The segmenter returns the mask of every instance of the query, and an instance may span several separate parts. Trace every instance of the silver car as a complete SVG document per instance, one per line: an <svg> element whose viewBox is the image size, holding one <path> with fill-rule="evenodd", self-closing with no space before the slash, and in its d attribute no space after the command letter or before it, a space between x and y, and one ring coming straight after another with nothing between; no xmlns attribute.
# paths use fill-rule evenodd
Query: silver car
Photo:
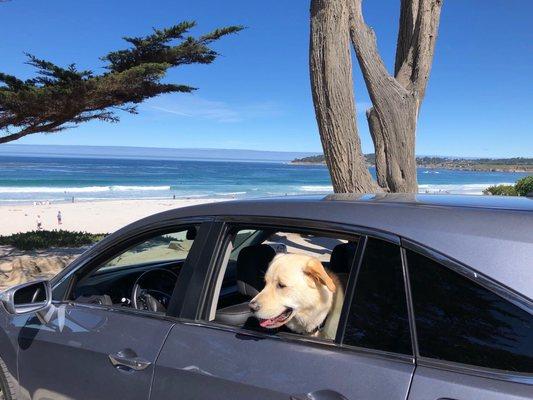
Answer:
<svg viewBox="0 0 533 400"><path fill-rule="evenodd" d="M303 197L219 203L183 208L154 215L121 229L91 248L51 281L28 283L2 293L0 311L0 386L4 399L174 399L415 400L533 399L533 199L523 198L411 195L334 195L323 198ZM265 271L276 253L301 252L315 256L341 281L345 299L335 337L328 339L294 333L287 329L266 330L257 323L247 303L263 288Z"/></svg>

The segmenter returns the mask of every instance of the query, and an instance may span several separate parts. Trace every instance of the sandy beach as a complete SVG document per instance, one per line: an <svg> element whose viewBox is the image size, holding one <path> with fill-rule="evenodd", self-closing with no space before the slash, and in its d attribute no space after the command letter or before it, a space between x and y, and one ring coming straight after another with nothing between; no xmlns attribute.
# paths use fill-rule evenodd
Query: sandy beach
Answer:
<svg viewBox="0 0 533 400"><path fill-rule="evenodd" d="M6 205L0 206L0 235L7 235L15 233L36 230L38 215L42 221L42 229L48 230L59 229L73 231L85 231L91 233L111 233L124 226L141 218L160 212L176 208L211 202L221 200L207 199L169 199L165 200L128 200L88 201L69 203ZM59 210L62 215L62 224L58 225L57 216Z"/></svg>

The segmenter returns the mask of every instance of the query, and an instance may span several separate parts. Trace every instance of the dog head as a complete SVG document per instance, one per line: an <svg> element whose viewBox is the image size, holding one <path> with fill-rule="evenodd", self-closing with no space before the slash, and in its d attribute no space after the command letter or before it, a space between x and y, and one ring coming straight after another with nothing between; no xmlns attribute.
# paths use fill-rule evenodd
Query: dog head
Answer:
<svg viewBox="0 0 533 400"><path fill-rule="evenodd" d="M333 295L336 289L334 282L328 274L320 261L316 258L302 254L282 254L275 257L269 266L265 276L265 287L250 303L250 307L259 321L262 327L273 329L289 323L290 329L296 323L305 327L313 324L318 319L322 318L317 325L321 324L331 307Z"/></svg>

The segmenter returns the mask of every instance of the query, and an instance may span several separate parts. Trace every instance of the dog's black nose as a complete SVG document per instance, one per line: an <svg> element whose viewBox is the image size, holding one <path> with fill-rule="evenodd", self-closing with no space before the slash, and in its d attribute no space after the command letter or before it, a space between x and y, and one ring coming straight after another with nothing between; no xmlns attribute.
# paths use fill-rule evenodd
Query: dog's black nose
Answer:
<svg viewBox="0 0 533 400"><path fill-rule="evenodd" d="M259 303L255 300L254 300L249 303L249 305L250 309L255 312L256 310L257 312L260 308L260 307Z"/></svg>

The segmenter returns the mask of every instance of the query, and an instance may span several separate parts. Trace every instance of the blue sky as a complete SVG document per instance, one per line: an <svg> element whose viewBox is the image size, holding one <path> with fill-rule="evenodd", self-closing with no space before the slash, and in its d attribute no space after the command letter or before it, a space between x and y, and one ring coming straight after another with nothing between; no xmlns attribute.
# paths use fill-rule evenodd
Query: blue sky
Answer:
<svg viewBox="0 0 533 400"><path fill-rule="evenodd" d="M321 148L312 105L308 72L309 0L276 1L198 0L181 1L101 0L83 2L60 0L37 1L14 0L0 5L0 71L26 78L32 76L32 70L24 64L26 51L61 64L76 62L80 68L99 69L102 64L97 57L124 46L121 37L147 34L154 27L166 27L183 20L197 20L198 26L193 33L200 34L224 25L241 24L248 28L239 35L223 39L214 46L222 55L214 64L186 66L171 71L167 81L187 84L200 88L195 94L166 95L143 103L137 116L123 114L120 124L92 122L69 131L52 135L35 135L22 139L18 143L41 144L114 145L201 148L229 148L320 152ZM533 2L529 0L446 0L444 6L434 64L425 101L422 107L417 137L417 153L466 156L533 156ZM393 64L399 5L399 0L366 0L364 7L367 22L376 30L381 54L391 70ZM364 112L370 103L357 65L354 70L359 126L364 152L373 152Z"/></svg>

